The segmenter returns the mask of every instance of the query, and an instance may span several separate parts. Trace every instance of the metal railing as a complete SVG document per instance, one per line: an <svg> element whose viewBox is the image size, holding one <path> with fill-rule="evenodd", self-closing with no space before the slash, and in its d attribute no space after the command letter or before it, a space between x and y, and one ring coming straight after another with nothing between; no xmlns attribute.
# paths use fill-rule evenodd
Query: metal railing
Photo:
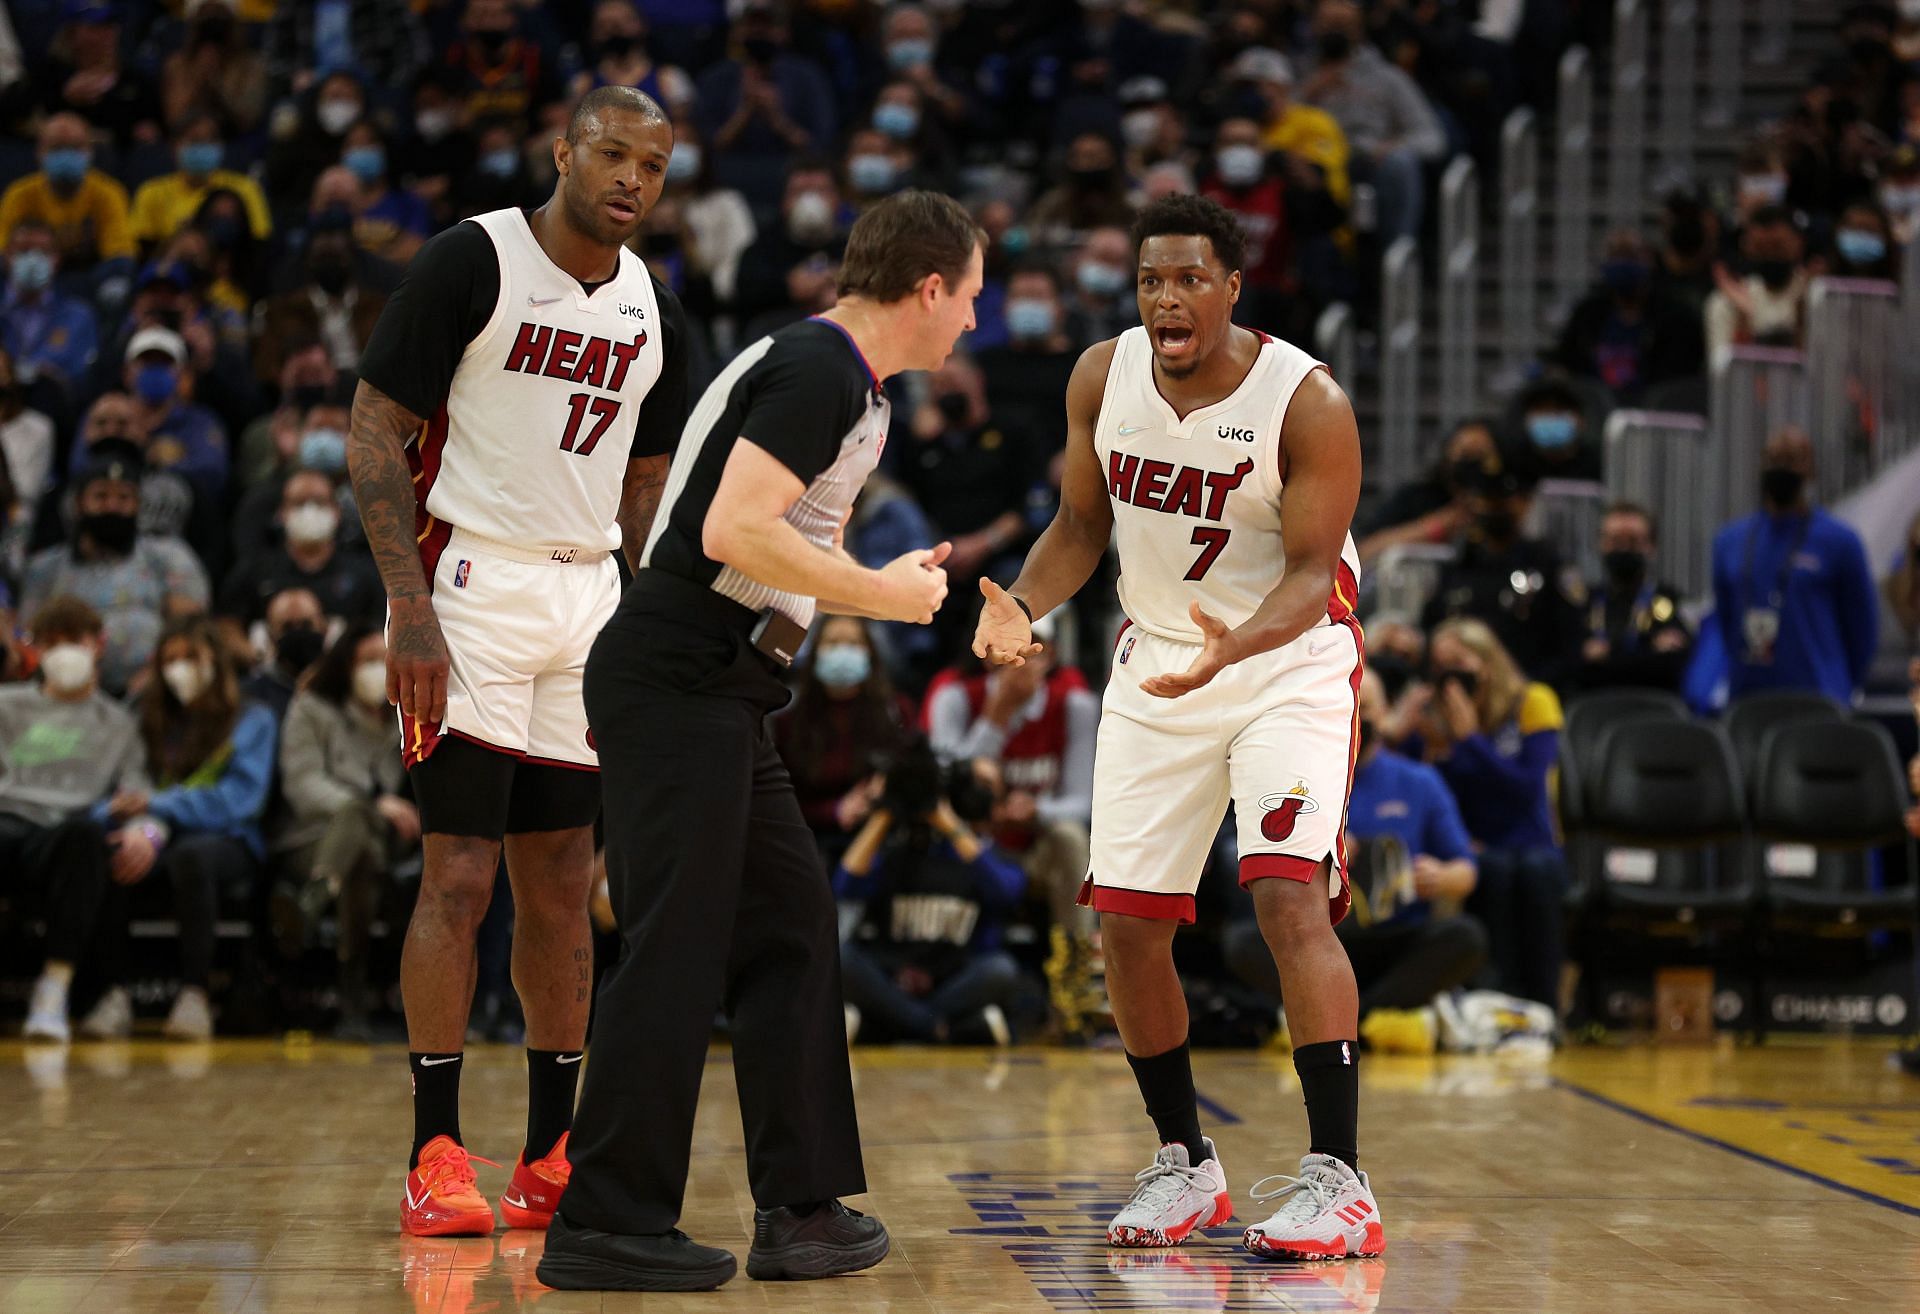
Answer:
<svg viewBox="0 0 1920 1314"><path fill-rule="evenodd" d="M1752 0L1757 13L1759 32L1752 51L1752 58L1759 63L1769 65L1781 64L1787 58L1791 37L1793 0Z"/></svg>
<svg viewBox="0 0 1920 1314"><path fill-rule="evenodd" d="M1540 319L1537 303L1537 272L1539 249L1539 146L1535 115L1523 106L1512 111L1503 124L1501 141L1500 290L1502 365L1504 372L1519 374L1532 361L1539 347Z"/></svg>
<svg viewBox="0 0 1920 1314"><path fill-rule="evenodd" d="M1710 364L1709 465L1715 476L1697 487L1704 513L1716 527L1752 510L1757 502L1762 448L1768 436L1786 424L1807 425L1810 419L1810 389L1805 355L1799 351L1781 348L1739 346L1722 349Z"/></svg>
<svg viewBox="0 0 1920 1314"><path fill-rule="evenodd" d="M1707 76L1703 122L1713 127L1729 127L1738 119L1741 99L1743 0L1707 0L1709 22Z"/></svg>
<svg viewBox="0 0 1920 1314"><path fill-rule="evenodd" d="M1598 482L1579 480L1542 480L1535 489L1528 524L1529 533L1552 544L1558 553L1562 566L1576 569L1584 579L1595 579L1600 572L1599 530L1607 495L1607 489Z"/></svg>
<svg viewBox="0 0 1920 1314"><path fill-rule="evenodd" d="M1402 236L1389 247L1382 262L1382 314L1380 332L1380 368L1382 487L1396 487L1414 477L1420 465L1417 447L1421 318L1421 271L1416 240Z"/></svg>
<svg viewBox="0 0 1920 1314"><path fill-rule="evenodd" d="M1363 606L1369 625L1389 621L1418 626L1426 604L1437 592L1446 567L1458 555L1452 544L1402 544L1382 551L1362 576Z"/></svg>
<svg viewBox="0 0 1920 1314"><path fill-rule="evenodd" d="M1699 492L1719 477L1709 464L1708 424L1705 417L1683 413L1619 410L1609 417L1604 434L1607 499L1637 503L1654 515L1658 528L1656 573L1688 598L1704 598L1711 594L1711 544L1720 522L1707 515Z"/></svg>
<svg viewBox="0 0 1920 1314"><path fill-rule="evenodd" d="M1573 46L1562 55L1558 70L1554 234L1553 244L1555 316L1574 305L1589 280L1592 249L1592 177L1593 115L1591 60L1585 47Z"/></svg>
<svg viewBox="0 0 1920 1314"><path fill-rule="evenodd" d="M1615 0L1608 150L1607 220L1610 228L1638 227L1644 198L1648 72L1647 58L1649 17L1642 0Z"/></svg>
<svg viewBox="0 0 1920 1314"><path fill-rule="evenodd" d="M1696 68L1696 27L1698 16L1696 0L1665 0L1661 16L1660 85L1656 136L1660 163L1658 183L1687 177L1694 169L1695 129L1698 75Z"/></svg>
<svg viewBox="0 0 1920 1314"><path fill-rule="evenodd" d="M1475 413L1477 390L1478 289L1479 271L1479 188L1476 168L1471 158L1461 154L1445 169L1440 190L1439 241L1439 389L1440 419L1443 428Z"/></svg>
<svg viewBox="0 0 1920 1314"><path fill-rule="evenodd" d="M1343 302L1336 302L1326 307L1316 321L1314 332L1314 349L1319 359L1330 367L1335 382L1350 393L1355 388L1356 349L1354 316L1350 306Z"/></svg>
<svg viewBox="0 0 1920 1314"><path fill-rule="evenodd" d="M1905 451L1920 443L1920 369L1909 364L1897 372L1895 417L1900 451ZM1901 253L1902 286L1900 306L1900 340L1910 346L1920 340L1920 240L1907 245Z"/></svg>
<svg viewBox="0 0 1920 1314"><path fill-rule="evenodd" d="M1873 478L1888 462L1907 451L1908 417L1901 415L1900 372L1912 370L1913 342L1902 338L1899 286L1884 279L1815 278L1809 290L1807 312L1808 373L1812 391L1809 429L1816 451L1816 474L1824 501L1831 502Z"/></svg>

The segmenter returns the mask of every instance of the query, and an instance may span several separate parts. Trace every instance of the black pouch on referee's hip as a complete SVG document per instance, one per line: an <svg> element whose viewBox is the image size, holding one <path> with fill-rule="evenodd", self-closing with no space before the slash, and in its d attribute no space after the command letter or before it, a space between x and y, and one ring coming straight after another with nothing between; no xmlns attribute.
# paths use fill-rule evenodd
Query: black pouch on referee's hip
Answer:
<svg viewBox="0 0 1920 1314"><path fill-rule="evenodd" d="M751 641L755 649L784 668L791 665L807 634L807 629L775 608L767 607L761 611L750 635Z"/></svg>

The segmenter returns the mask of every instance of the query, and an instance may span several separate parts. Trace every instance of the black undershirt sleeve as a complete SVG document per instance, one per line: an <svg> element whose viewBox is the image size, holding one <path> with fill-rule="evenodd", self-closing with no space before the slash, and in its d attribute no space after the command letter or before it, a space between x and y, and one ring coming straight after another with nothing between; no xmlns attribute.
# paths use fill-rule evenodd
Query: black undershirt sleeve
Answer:
<svg viewBox="0 0 1920 1314"><path fill-rule="evenodd" d="M766 357L748 375L749 396L740 426L741 435L777 458L805 484L809 484L837 460L842 438L858 419L865 404L863 381L851 373L853 366L842 343L802 337L789 337L777 341Z"/></svg>
<svg viewBox="0 0 1920 1314"><path fill-rule="evenodd" d="M662 324L662 371L640 406L629 459L672 454L680 440L688 415L688 326L682 303L672 291L656 279L652 281Z"/></svg>
<svg viewBox="0 0 1920 1314"><path fill-rule="evenodd" d="M499 296L499 267L490 235L476 223L461 222L426 242L408 265L398 287L384 307L359 361L358 376L421 418L431 417L446 400L456 368L467 346L486 327Z"/></svg>

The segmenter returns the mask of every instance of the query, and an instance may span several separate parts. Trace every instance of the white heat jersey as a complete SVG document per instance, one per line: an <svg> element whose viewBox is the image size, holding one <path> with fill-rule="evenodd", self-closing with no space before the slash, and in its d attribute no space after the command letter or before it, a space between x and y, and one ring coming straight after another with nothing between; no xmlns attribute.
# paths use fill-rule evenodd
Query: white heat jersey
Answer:
<svg viewBox="0 0 1920 1314"><path fill-rule="evenodd" d="M521 210L509 207L473 218L491 237L499 268L499 292L491 318L462 354L443 407L429 419L415 451L416 483L425 487L422 543L452 527L516 546L611 551L622 544L616 515L641 403L663 369L662 317L647 268L638 256L622 248L616 276L588 294L577 280L553 263L537 243Z"/></svg>
<svg viewBox="0 0 1920 1314"><path fill-rule="evenodd" d="M1113 508L1114 537L1120 564L1119 598L1127 618L1150 634L1195 643L1203 638L1188 612L1193 601L1232 628L1248 620L1286 571L1280 516L1283 457L1280 431L1297 386L1321 364L1296 347L1263 334L1259 356L1240 385L1227 398L1179 418L1154 383L1152 346L1145 328L1136 326L1118 337L1094 437ZM1357 603L1358 555L1348 534L1328 619L1341 620Z"/></svg>

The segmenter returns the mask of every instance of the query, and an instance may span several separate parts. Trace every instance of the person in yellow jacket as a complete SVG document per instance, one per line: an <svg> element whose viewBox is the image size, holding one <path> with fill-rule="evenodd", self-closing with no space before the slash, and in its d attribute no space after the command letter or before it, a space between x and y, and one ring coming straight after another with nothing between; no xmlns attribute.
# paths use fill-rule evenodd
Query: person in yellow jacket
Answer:
<svg viewBox="0 0 1920 1314"><path fill-rule="evenodd" d="M270 212L257 183L248 175L222 167L224 150L217 119L210 113L198 112L186 117L176 135L178 171L145 181L134 194L132 214L133 235L147 250L164 243L190 222L209 193L221 190L234 192L244 205L249 228L255 240L263 240L271 234Z"/></svg>
<svg viewBox="0 0 1920 1314"><path fill-rule="evenodd" d="M79 115L64 112L49 116L41 127L38 142L39 170L16 179L0 197L0 248L10 241L14 228L24 222L37 221L52 231L59 262L67 269L88 269L117 260L130 260L135 250L129 222L128 197L122 184L92 166L91 129Z"/></svg>
<svg viewBox="0 0 1920 1314"><path fill-rule="evenodd" d="M1268 151L1283 151L1320 169L1330 198L1344 210L1352 194L1349 173L1349 143L1335 119L1327 111L1293 100L1295 81L1291 64L1281 52L1266 48L1253 48L1242 53L1228 69L1232 80L1254 86L1267 108L1262 123L1262 145Z"/></svg>

